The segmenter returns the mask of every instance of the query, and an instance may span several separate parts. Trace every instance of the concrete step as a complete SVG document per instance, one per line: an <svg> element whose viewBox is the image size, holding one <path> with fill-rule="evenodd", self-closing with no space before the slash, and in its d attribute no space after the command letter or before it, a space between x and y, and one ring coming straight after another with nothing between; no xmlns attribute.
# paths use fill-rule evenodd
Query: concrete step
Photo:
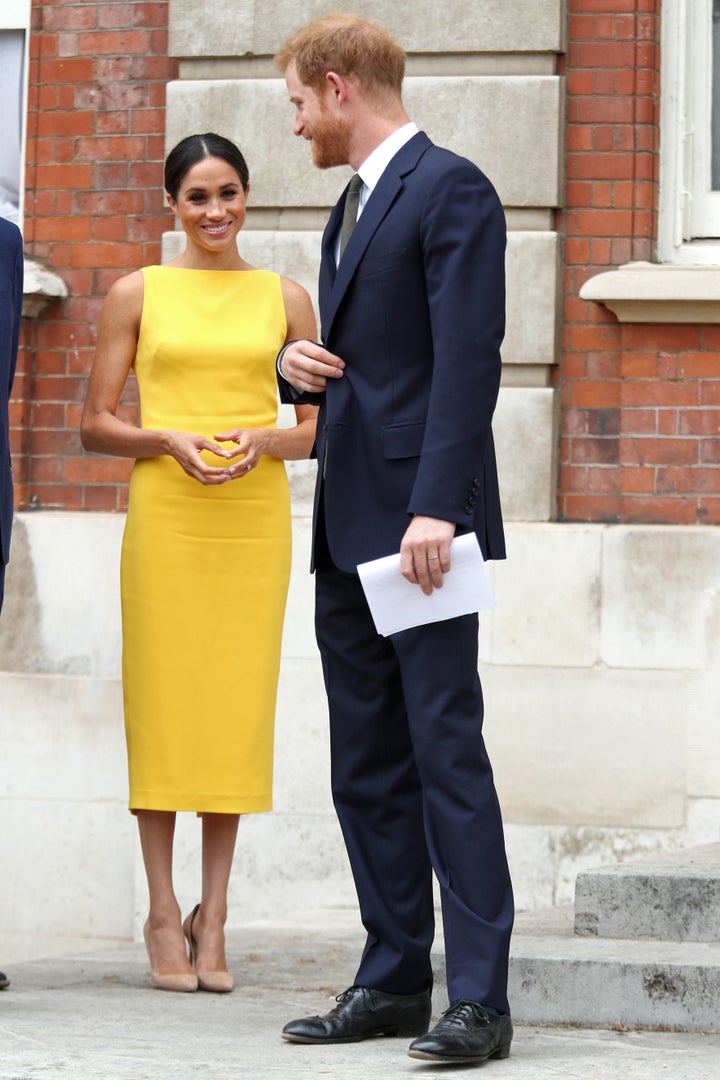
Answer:
<svg viewBox="0 0 720 1080"><path fill-rule="evenodd" d="M675 1031L720 1032L720 942L679 942L581 937L573 934L574 912L571 906L542 913L518 915L511 950L509 995L514 1019L519 1023Z"/></svg>
<svg viewBox="0 0 720 1080"><path fill-rule="evenodd" d="M576 881L574 930L577 935L616 939L652 938L671 941L720 942L720 843L714 843L622 864L601 867L579 874Z"/></svg>

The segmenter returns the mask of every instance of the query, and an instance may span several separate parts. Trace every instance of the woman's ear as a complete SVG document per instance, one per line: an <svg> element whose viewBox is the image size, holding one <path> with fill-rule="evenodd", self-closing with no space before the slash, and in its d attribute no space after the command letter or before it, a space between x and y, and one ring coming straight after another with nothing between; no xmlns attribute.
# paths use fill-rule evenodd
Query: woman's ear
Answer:
<svg viewBox="0 0 720 1080"><path fill-rule="evenodd" d="M170 194L166 194L166 201L171 210L176 214L177 212L177 205L175 201Z"/></svg>

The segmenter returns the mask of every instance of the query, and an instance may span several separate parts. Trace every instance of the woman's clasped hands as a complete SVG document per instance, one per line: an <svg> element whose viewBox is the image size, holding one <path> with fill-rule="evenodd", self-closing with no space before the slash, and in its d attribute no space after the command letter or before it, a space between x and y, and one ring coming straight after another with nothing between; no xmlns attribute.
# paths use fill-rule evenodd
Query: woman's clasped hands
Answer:
<svg viewBox="0 0 720 1080"><path fill-rule="evenodd" d="M228 431L214 435L215 442L205 436L175 431L166 433L168 454L173 457L188 475L205 485L216 485L244 477L256 466L268 447L270 432L264 428L251 429L235 428ZM209 464L202 455L202 451L209 451L212 455L234 462L228 465L218 466ZM219 444L230 442L235 443L236 447L227 447Z"/></svg>

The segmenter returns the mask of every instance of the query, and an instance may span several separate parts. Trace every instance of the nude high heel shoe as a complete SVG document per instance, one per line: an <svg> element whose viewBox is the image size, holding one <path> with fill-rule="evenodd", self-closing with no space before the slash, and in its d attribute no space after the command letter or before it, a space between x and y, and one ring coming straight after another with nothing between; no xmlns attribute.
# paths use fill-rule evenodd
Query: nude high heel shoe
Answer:
<svg viewBox="0 0 720 1080"><path fill-rule="evenodd" d="M198 979L196 973L176 973L162 974L151 970L151 986L156 989L175 992L194 992L198 990ZM144 924L143 932L147 951L150 959L149 936L149 921Z"/></svg>
<svg viewBox="0 0 720 1080"><path fill-rule="evenodd" d="M206 971L197 973L197 980L199 989L210 992L221 993L230 993L234 986L234 978L228 971ZM197 947L192 931L194 920L201 904L197 904L183 923L183 929L188 945L191 965L196 969Z"/></svg>

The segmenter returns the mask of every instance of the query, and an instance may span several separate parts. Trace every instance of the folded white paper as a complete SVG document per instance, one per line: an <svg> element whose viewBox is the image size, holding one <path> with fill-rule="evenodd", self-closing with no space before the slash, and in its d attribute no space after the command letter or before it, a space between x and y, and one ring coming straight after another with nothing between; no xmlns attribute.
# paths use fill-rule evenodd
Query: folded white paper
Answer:
<svg viewBox="0 0 720 1080"><path fill-rule="evenodd" d="M400 574L400 553L357 565L358 572L377 631L384 637L408 628L493 608L496 604L495 595L477 539L473 532L454 538L451 544L451 568L443 577L443 585L427 597L417 585L409 582Z"/></svg>

